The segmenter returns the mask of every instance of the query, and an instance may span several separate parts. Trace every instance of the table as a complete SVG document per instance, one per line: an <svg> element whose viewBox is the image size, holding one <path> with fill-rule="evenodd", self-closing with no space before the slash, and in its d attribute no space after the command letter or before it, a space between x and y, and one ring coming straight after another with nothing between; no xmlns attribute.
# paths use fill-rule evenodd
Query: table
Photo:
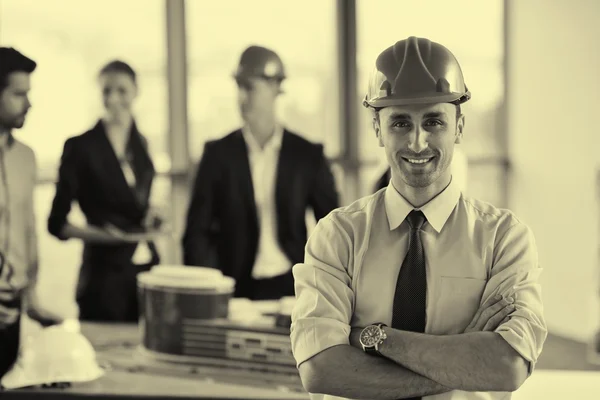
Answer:
<svg viewBox="0 0 600 400"><path fill-rule="evenodd" d="M111 366L103 377L93 382L77 384L65 389L46 388L26 389L3 392L1 396L2 400L21 400L33 397L48 400L59 398L78 399L112 399L116 398L133 399L147 398L178 399L249 399L307 400L309 396L305 391L295 391L294 385L278 385L277 378L257 374L228 372L222 369L212 368L194 368L176 366L172 368L141 363L135 355L140 340L137 326L124 324L84 324L82 326L82 332L96 349L99 363L109 362Z"/></svg>
<svg viewBox="0 0 600 400"><path fill-rule="evenodd" d="M161 398L166 399L210 399L231 400L249 399L308 400L308 393L290 391L284 387L278 388L276 383L271 383L263 376L252 382L252 376L233 375L227 376L221 371L208 368L197 369L196 373L184 372L177 368L162 369L158 368L149 368L141 369L133 354L140 341L137 325L101 324L82 324L82 331L95 347L100 361L109 361L119 366L107 372L105 376L96 381L84 384L78 384L66 389L31 389L3 392L0 396L1 400L23 400L33 397L46 400L67 399L103 400L116 398L129 399ZM584 371L546 370L537 368L534 373L512 397L513 400L545 399L567 399L575 395L578 400L595 400L600 398L600 371Z"/></svg>

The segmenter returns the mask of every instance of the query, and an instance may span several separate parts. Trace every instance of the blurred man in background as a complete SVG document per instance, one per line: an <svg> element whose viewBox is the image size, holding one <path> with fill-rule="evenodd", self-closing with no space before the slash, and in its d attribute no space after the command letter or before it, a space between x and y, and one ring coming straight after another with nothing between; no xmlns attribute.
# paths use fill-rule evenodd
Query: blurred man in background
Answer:
<svg viewBox="0 0 600 400"><path fill-rule="evenodd" d="M4 375L14 362L18 353L20 330L21 313L24 308L30 317L43 325L50 325L61 322L61 318L41 308L36 291L38 269L36 229L34 210L34 189L36 181L36 162L33 150L13 137L12 130L23 127L27 113L31 106L28 97L30 86L30 75L36 68L36 63L13 48L0 47L0 248L0 376Z"/></svg>
<svg viewBox="0 0 600 400"><path fill-rule="evenodd" d="M433 399L509 399L533 371L547 335L539 279L541 273L534 237L530 228L509 211L463 195L458 184L453 180L450 166L455 145L462 140L465 120L458 106L471 98L458 61L446 47L423 38L411 37L388 47L378 56L364 105L371 110L377 140L384 149L391 171L391 180L386 188L331 213L317 224L307 244L304 263L295 266L296 302L292 315L291 338L293 351L304 386L315 398L338 398L421 399L423 395Z"/></svg>
<svg viewBox="0 0 600 400"><path fill-rule="evenodd" d="M287 129L277 120L275 104L282 91L281 85L286 76L284 66L279 56L271 50L260 46L249 46L241 56L235 77L239 89L238 98L244 126L219 140L207 142L197 173L187 216L187 224L183 239L184 263L188 265L215 267L236 280L235 296L253 299L274 299L295 294L291 265L302 261L307 237L306 210L311 207L318 221L338 206L338 196L333 176L320 144L313 144Z"/></svg>

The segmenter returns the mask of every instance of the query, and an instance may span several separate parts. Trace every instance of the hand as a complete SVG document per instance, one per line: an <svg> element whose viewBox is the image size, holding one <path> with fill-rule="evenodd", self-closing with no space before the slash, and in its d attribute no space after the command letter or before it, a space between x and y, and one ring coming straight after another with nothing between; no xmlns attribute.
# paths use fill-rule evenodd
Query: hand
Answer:
<svg viewBox="0 0 600 400"><path fill-rule="evenodd" d="M493 331L499 326L510 319L510 315L515 309L512 298L499 297L497 296L487 300L479 309L471 322L466 328L464 333L472 332Z"/></svg>
<svg viewBox="0 0 600 400"><path fill-rule="evenodd" d="M28 308L27 313L28 317L37 322L44 327L61 324L63 322L63 318L54 313L50 311L41 309L33 308Z"/></svg>
<svg viewBox="0 0 600 400"><path fill-rule="evenodd" d="M164 209L160 207L153 206L149 208L149 209L144 220L143 225L146 229L151 231L160 230L164 222L167 218L166 217L167 214Z"/></svg>
<svg viewBox="0 0 600 400"><path fill-rule="evenodd" d="M363 350L362 344L360 342L360 335L363 329L363 328L352 327L351 332L349 337L350 345L353 347Z"/></svg>
<svg viewBox="0 0 600 400"><path fill-rule="evenodd" d="M14 299L14 293L12 290L4 289L0 289L0 301L9 302Z"/></svg>

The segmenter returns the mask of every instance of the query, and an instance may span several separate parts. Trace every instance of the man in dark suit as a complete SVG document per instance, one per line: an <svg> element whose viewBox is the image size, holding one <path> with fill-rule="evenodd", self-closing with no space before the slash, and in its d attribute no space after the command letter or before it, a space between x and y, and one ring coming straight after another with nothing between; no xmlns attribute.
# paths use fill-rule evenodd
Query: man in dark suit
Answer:
<svg viewBox="0 0 600 400"><path fill-rule="evenodd" d="M335 182L321 145L309 142L279 124L275 115L275 103L281 91L281 83L286 77L283 63L276 53L264 47L251 46L242 53L235 77L239 90L239 106L244 123L243 127L218 140L207 142L197 173L187 216L187 224L183 239L184 264L189 265L215 267L236 280L235 296L253 299L277 299L284 296L294 296L294 286L291 266L303 260L307 234L305 219L307 209L312 208L317 221L339 205Z"/></svg>

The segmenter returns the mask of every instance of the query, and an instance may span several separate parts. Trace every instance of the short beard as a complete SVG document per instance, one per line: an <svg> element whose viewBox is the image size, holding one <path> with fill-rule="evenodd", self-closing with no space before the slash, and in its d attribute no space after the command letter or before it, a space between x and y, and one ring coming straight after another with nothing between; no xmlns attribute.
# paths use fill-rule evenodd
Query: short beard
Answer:
<svg viewBox="0 0 600 400"><path fill-rule="evenodd" d="M436 180L429 174L425 174L416 176L412 176L408 177L404 174L401 174L402 178L406 185L415 188L424 188L429 186Z"/></svg>
<svg viewBox="0 0 600 400"><path fill-rule="evenodd" d="M13 129L19 129L23 127L25 122L25 118L24 117L20 117L9 121L0 121L0 131L9 131Z"/></svg>

